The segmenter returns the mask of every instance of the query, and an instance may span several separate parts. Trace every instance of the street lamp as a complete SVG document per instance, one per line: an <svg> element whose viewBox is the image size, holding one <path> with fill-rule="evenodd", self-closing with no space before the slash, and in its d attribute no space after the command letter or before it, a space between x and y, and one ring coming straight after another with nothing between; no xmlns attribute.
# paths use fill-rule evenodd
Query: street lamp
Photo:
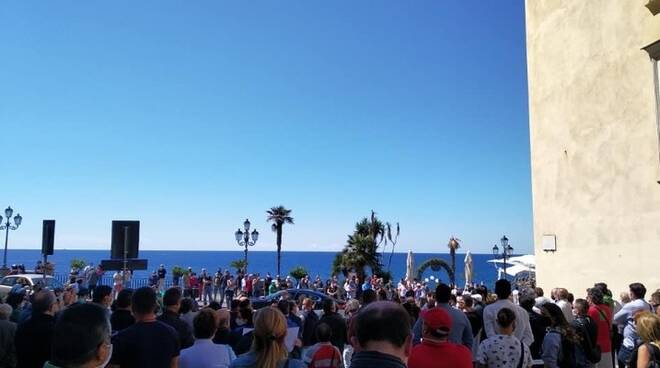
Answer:
<svg viewBox="0 0 660 368"><path fill-rule="evenodd" d="M6 223L2 225L2 216L0 216L0 230L6 230L5 243L3 261L3 270L7 270L7 258L8 236L9 230L16 230L20 226L22 221L22 217L18 214L13 218L14 222L14 226L10 223L11 217L13 213L13 209L11 207L7 207L4 212L6 219Z"/></svg>
<svg viewBox="0 0 660 368"><path fill-rule="evenodd" d="M240 228L235 232L235 237L237 242L239 246L244 247L244 258L245 264L244 269L244 273L247 274L248 254L248 247L255 245L258 239L259 233L255 228L250 234L250 223L247 218L243 224L244 230L242 232ZM251 236L252 241L249 240Z"/></svg>
<svg viewBox="0 0 660 368"><path fill-rule="evenodd" d="M501 255L502 255L504 263L504 280L507 276L506 269L507 271L507 257L510 257L513 253L513 247L508 243L509 239L504 235L500 240L502 251ZM494 257L498 257L500 255L500 251L496 243L492 249Z"/></svg>

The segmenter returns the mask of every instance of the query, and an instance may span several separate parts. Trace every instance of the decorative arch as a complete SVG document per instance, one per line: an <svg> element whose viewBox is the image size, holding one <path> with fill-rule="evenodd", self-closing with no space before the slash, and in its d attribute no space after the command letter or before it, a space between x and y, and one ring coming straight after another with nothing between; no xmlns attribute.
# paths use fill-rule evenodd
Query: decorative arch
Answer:
<svg viewBox="0 0 660 368"><path fill-rule="evenodd" d="M434 272L440 271L440 269L444 269L447 273L450 281L453 285L455 282L455 275L452 269L444 260L436 258L432 258L422 263L419 267L417 271L417 280L422 280L422 277L425 270L430 267Z"/></svg>

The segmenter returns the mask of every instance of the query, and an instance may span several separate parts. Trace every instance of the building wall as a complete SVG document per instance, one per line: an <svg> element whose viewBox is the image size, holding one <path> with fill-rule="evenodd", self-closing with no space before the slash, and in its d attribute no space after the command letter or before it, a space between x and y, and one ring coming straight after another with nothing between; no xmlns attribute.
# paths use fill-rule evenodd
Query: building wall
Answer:
<svg viewBox="0 0 660 368"><path fill-rule="evenodd" d="M607 282L615 294L627 289L629 282L642 281L650 291L660 287L660 169L653 68L650 58L642 48L648 44L647 32L660 21L660 16L654 17L644 5L649 0L526 0L526 11L528 76L535 252L537 261L537 282L543 288L566 287L577 296L585 296L585 289L598 281ZM543 234L556 234L557 252L545 253L542 249Z"/></svg>

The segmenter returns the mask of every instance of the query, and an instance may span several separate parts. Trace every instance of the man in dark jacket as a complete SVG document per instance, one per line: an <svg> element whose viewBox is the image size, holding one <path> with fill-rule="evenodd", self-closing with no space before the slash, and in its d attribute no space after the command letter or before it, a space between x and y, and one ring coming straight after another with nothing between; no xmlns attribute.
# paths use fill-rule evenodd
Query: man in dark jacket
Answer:
<svg viewBox="0 0 660 368"><path fill-rule="evenodd" d="M323 302L323 309L324 313L322 317L320 318L319 323L325 323L331 328L332 332L331 343L341 351L343 351L347 335L347 325L344 318L336 312L336 305L333 299L325 299Z"/></svg>
<svg viewBox="0 0 660 368"><path fill-rule="evenodd" d="M355 350L351 363L351 368L370 368L374 367L383 368L406 368L405 362L410 353L411 345L411 322L407 311L401 306L393 302L385 301L377 301L361 309L354 319L354 326L355 336L351 336L351 342Z"/></svg>
<svg viewBox="0 0 660 368"><path fill-rule="evenodd" d="M163 297L163 303L165 307L163 314L158 317L158 321L162 322L174 328L179 336L179 341L181 349L184 349L190 347L194 344L194 338L190 326L184 321L179 318L179 311L181 304L182 294L180 289L176 287L172 287L166 291Z"/></svg>
<svg viewBox="0 0 660 368"><path fill-rule="evenodd" d="M593 362L590 361L590 356L595 349L598 333L597 324L588 316L589 303L583 299L577 299L574 303L574 309L575 319L570 323L580 337L581 343L577 345L576 352L576 356L578 367L589 367L593 366ZM600 357L600 350L596 356Z"/></svg>
<svg viewBox="0 0 660 368"><path fill-rule="evenodd" d="M314 303L310 298L305 298L302 303L303 309L303 315L304 317L302 329L302 338L303 346L310 346L314 344L315 330L316 325L318 324L319 318L314 309Z"/></svg>
<svg viewBox="0 0 660 368"><path fill-rule="evenodd" d="M53 332L55 321L54 316L57 311L57 302L54 292L47 290L43 290L34 294L32 298L32 313L30 318L19 325L16 332L15 343L17 357L18 367L25 368L42 368L45 362L51 358L51 345Z"/></svg>

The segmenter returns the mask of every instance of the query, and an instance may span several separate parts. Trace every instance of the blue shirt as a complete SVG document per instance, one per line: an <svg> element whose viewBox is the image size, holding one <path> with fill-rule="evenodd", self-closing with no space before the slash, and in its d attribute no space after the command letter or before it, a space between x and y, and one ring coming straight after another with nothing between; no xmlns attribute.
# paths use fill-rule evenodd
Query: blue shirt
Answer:
<svg viewBox="0 0 660 368"><path fill-rule="evenodd" d="M648 311L652 312L652 308L647 302L642 299L636 299L622 306L622 309L613 316L613 323L619 325L624 326L623 334L624 338L622 345L629 349L634 349L640 339L636 329L633 316L637 311Z"/></svg>

